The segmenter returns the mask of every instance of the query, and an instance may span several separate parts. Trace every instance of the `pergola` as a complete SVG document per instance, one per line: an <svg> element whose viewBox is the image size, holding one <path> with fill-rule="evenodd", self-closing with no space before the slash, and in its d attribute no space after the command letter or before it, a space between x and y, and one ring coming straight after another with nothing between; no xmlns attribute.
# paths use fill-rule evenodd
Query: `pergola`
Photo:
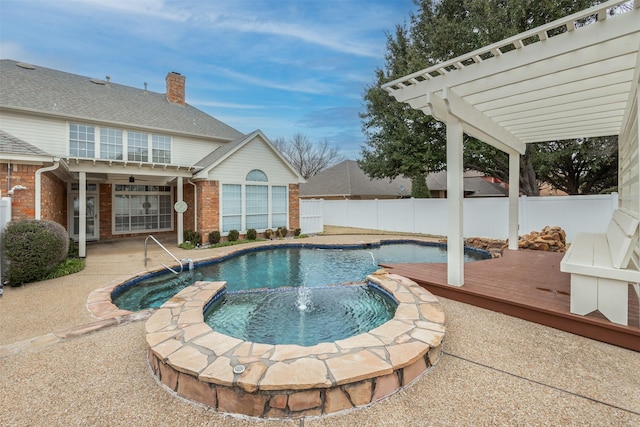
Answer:
<svg viewBox="0 0 640 427"><path fill-rule="evenodd" d="M611 16L608 10L629 1L612 0L445 62L441 63L385 84L383 88L397 99L445 123L447 130L448 252L448 284L460 286L464 283L463 192L463 132L509 154L509 249L517 250L518 237L519 155L524 154L526 144L556 140L615 135L619 137L619 206L638 218L640 210L640 194L638 156L639 149L640 13L640 0L635 0L631 10ZM590 24L580 25L585 17L596 21Z"/></svg>

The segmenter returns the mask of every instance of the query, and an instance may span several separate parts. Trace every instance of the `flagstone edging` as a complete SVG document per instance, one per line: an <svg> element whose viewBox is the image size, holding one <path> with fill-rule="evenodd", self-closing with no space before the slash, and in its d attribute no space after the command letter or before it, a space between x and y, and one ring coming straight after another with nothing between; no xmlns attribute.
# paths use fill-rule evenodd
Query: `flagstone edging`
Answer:
<svg viewBox="0 0 640 427"><path fill-rule="evenodd" d="M445 332L443 311L436 297L408 279L382 270L367 277L367 281L382 287L394 297L398 305L394 318L369 332L345 339L307 347L296 345L272 345L248 342L219 333L204 323L204 306L224 292L225 282L197 282L183 290L164 304L146 322L146 340L149 347L148 357L153 373L164 386L181 396L208 406L218 411L264 418L294 418L326 414L372 404L407 386L438 361Z"/></svg>

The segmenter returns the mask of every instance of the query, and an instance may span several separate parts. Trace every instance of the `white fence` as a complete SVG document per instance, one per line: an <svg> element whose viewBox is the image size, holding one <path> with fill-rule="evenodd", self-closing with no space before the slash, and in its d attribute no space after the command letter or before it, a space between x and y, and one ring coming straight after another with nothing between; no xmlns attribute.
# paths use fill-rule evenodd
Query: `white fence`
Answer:
<svg viewBox="0 0 640 427"><path fill-rule="evenodd" d="M394 199L390 200L322 200L322 223L330 225L392 231L440 235L447 235L447 199ZM519 197L519 222L521 235L534 230L538 231L548 225L562 227L567 234L567 241L571 242L579 232L605 232L613 211L618 205L618 193L612 193L608 195L599 195L552 197ZM464 236L500 239L508 239L508 198L472 198L464 199ZM301 200L301 224L303 208L308 202L314 202L316 209L318 200Z"/></svg>
<svg viewBox="0 0 640 427"><path fill-rule="evenodd" d="M323 231L324 224L323 221L323 200L315 199L313 200L300 200L300 227L303 234L319 233Z"/></svg>

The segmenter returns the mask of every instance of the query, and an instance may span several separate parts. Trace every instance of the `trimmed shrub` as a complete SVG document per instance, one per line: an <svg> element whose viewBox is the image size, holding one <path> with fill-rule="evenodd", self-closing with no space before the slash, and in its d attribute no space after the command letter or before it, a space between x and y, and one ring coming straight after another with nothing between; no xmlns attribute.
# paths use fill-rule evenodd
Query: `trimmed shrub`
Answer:
<svg viewBox="0 0 640 427"><path fill-rule="evenodd" d="M68 258L79 258L79 250L75 242L72 238L69 238Z"/></svg>
<svg viewBox="0 0 640 427"><path fill-rule="evenodd" d="M286 237L288 233L288 229L286 227L282 226L283 227L278 227L276 231L276 236L279 238L284 238Z"/></svg>
<svg viewBox="0 0 640 427"><path fill-rule="evenodd" d="M296 237L300 236L301 232L301 229L300 228L296 228L295 230L294 228L294 236Z"/></svg>
<svg viewBox="0 0 640 427"><path fill-rule="evenodd" d="M273 230L269 229L266 229L264 232L264 237L267 239L272 239L274 232L273 234Z"/></svg>
<svg viewBox="0 0 640 427"><path fill-rule="evenodd" d="M246 235L247 240L256 240L257 236L257 231L254 229L248 229Z"/></svg>
<svg viewBox="0 0 640 427"><path fill-rule="evenodd" d="M239 231L234 229L229 231L227 238L229 242L237 241L239 238Z"/></svg>
<svg viewBox="0 0 640 427"><path fill-rule="evenodd" d="M208 240L210 244L215 244L219 243L221 239L221 235L220 231L216 230L212 231L208 234Z"/></svg>
<svg viewBox="0 0 640 427"><path fill-rule="evenodd" d="M30 282L44 279L59 264L67 258L69 249L69 235L63 226L55 222L43 220L25 219L10 222L6 228L2 243L9 263L7 270L7 278L11 286L17 286Z"/></svg>
<svg viewBox="0 0 640 427"><path fill-rule="evenodd" d="M201 243L201 235L199 232L191 230L185 230L183 233L183 239L185 242L189 242L195 246L196 245Z"/></svg>

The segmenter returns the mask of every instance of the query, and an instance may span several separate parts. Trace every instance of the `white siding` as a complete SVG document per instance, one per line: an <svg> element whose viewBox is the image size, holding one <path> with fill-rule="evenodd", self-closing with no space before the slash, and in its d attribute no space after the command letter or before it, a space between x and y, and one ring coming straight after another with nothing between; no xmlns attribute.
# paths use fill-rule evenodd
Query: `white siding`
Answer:
<svg viewBox="0 0 640 427"><path fill-rule="evenodd" d="M262 170L267 176L269 185L284 185L298 182L298 178L290 169L279 157L262 139L258 137L246 144L227 159L213 169L209 174L209 180L217 180L223 183L244 183L247 173L254 169Z"/></svg>
<svg viewBox="0 0 640 427"><path fill-rule="evenodd" d="M68 125L69 121L65 120L3 112L0 116L0 128L12 135L43 150L51 155L59 157L69 157L68 146L69 136ZM179 136L172 136L172 144L171 163L179 165L193 165L217 148L223 144L206 140ZM72 123L86 124L98 127L111 127L116 129L129 130L120 126L99 125L88 121L73 120ZM99 155L99 145L96 143L96 154ZM99 142L99 134L96 132L96 142ZM163 135L171 135L164 132L156 132ZM150 134L154 131L143 131Z"/></svg>
<svg viewBox="0 0 640 427"><path fill-rule="evenodd" d="M193 165L210 153L223 144L210 141L194 139L180 136L172 137L172 164L183 165Z"/></svg>
<svg viewBox="0 0 640 427"><path fill-rule="evenodd" d="M60 157L64 157L68 155L68 129L66 121L25 115L19 115L12 113L3 112L0 116L0 128L6 132L54 156Z"/></svg>

